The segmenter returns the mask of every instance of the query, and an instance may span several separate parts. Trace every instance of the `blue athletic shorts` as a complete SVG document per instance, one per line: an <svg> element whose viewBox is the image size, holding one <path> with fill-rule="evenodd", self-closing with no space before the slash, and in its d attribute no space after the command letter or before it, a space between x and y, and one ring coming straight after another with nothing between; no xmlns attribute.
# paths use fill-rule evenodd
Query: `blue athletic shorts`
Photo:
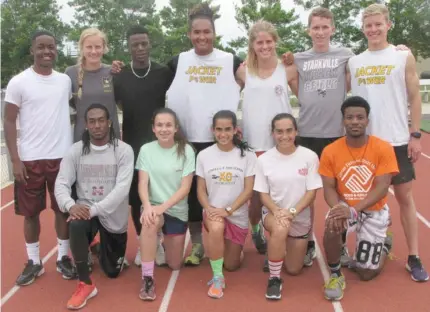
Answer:
<svg viewBox="0 0 430 312"><path fill-rule="evenodd" d="M164 223L162 227L162 231L164 235L183 235L186 233L187 229L187 222L185 222L177 218L164 213L163 215L164 219Z"/></svg>

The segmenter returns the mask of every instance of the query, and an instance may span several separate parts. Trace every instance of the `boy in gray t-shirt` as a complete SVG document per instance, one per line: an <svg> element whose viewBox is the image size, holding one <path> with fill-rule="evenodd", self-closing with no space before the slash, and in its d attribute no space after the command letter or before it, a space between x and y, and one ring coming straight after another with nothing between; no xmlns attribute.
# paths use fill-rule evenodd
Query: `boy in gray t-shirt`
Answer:
<svg viewBox="0 0 430 312"><path fill-rule="evenodd" d="M107 276L113 278L117 277L122 270L125 263L125 253L127 241L127 232L129 211L128 206L128 195L133 175L134 155L132 148L128 144L116 139L107 108L101 104L92 104L84 114L87 128L82 140L74 144L67 155L62 160L55 185L55 196L61 211L69 213L70 248L76 265L79 280L78 289L66 304L69 309L75 309L83 307L88 299L96 295L97 290L89 275L88 252L89 245L97 233L100 232L100 245L99 262L102 269ZM71 196L72 186L76 182L77 198L76 202Z"/></svg>

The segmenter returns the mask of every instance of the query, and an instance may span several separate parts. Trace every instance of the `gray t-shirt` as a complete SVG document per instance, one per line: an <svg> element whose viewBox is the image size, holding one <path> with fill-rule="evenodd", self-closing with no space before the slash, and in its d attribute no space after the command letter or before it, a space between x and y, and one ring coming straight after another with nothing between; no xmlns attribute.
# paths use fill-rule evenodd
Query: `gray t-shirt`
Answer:
<svg viewBox="0 0 430 312"><path fill-rule="evenodd" d="M128 196L132 180L134 168L134 154L130 145L118 140L118 144L115 148L111 145L106 145L102 147L90 145L90 151L87 155L82 155L82 149L83 145L82 141L75 143L70 149L66 156L62 160L55 184L55 196L61 212L68 212L73 205L75 205L75 201L71 196L71 190L72 186L76 181L77 198L76 204L81 204L89 207L91 217L98 217L101 223L105 229L112 233L123 233L127 231L129 211L128 202Z"/></svg>
<svg viewBox="0 0 430 312"><path fill-rule="evenodd" d="M80 99L78 98L77 93L79 89L78 80L79 65L75 65L67 68L65 72L70 78L72 82L73 102L76 113L76 123L74 127L74 142L78 142L82 139L82 135L85 129L85 111L91 104L96 103L102 104L108 109L113 125L115 133L117 138L120 138L120 130L112 80L111 67L103 63L100 69L93 71L85 71L84 73L82 87L82 95Z"/></svg>
<svg viewBox="0 0 430 312"><path fill-rule="evenodd" d="M300 108L298 125L299 135L304 137L327 138L332 138L339 137L344 135L344 130L342 122L341 106L346 97L347 92L345 79L347 62L354 54L350 49L341 47L330 47L328 52L322 53L318 53L311 49L307 51L294 54L295 62L299 75L299 84L298 97Z"/></svg>

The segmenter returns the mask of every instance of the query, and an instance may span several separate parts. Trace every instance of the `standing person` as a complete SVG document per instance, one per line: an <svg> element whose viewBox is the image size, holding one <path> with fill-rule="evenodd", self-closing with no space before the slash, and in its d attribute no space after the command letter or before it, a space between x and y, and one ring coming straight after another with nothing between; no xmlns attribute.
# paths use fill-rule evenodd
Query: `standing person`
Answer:
<svg viewBox="0 0 430 312"><path fill-rule="evenodd" d="M57 236L58 252L56 266L58 271L66 279L70 279L76 276L75 271L68 253L69 247L69 233L66 215L60 211L54 195L54 185L61 161L72 143L68 102L71 97L71 82L67 76L54 70L53 65L57 55L57 49L56 40L52 34L46 31L38 31L31 37L31 47L30 51L34 59L33 65L12 78L8 84L5 97L6 104L5 109L4 126L6 142L11 158L15 180L14 190L15 200L15 213L24 217L24 234L28 259L24 269L17 279L15 284L22 286L32 284L36 278L44 273L44 268L40 258L39 240L40 230L40 214L46 207L46 190L48 189L51 201L51 207L55 213L55 225ZM18 114L20 131L19 147L17 137L17 124Z"/></svg>
<svg viewBox="0 0 430 312"><path fill-rule="evenodd" d="M298 125L300 145L309 148L320 157L323 150L326 146L344 135L340 107L346 96L347 91L346 76L346 66L349 58L354 55L350 49L342 47L335 47L330 45L331 36L335 33L334 17L331 11L325 8L318 7L312 10L308 19L308 33L312 41L312 49L294 54L294 67L298 76L298 98L300 107ZM305 266L311 266L316 255L312 231L309 238L307 253L304 261ZM345 264L349 261L347 249L343 246L342 251ZM312 221L314 214L314 206L312 202L311 209Z"/></svg>
<svg viewBox="0 0 430 312"><path fill-rule="evenodd" d="M383 4L373 4L365 9L362 16L363 30L368 42L368 50L350 59L349 63L348 72L353 94L365 98L369 103L372 109L370 116L369 133L390 143L394 148L400 172L391 181L394 188L394 193L401 210L401 220L409 250L409 254L406 267L414 281L420 282L429 281L429 275L425 270L418 255L418 228L415 205L412 193L412 182L415 178L415 173L413 165L418 159L421 153L421 146L420 142L421 100L419 88L419 81L416 71L416 62L414 56L408 51L399 51L387 41L387 33L391 26L388 9ZM411 127L408 126L408 102L411 110Z"/></svg>
<svg viewBox="0 0 430 312"><path fill-rule="evenodd" d="M122 135L122 140L132 146L136 161L138 158L139 150L145 143L149 143L155 139L152 129L152 117L155 111L165 106L166 100L166 93L172 81L174 75L170 69L153 61L150 59L151 43L147 30L141 26L132 26L127 33L127 39L132 61L121 69L119 64L113 64L114 70L118 74L114 75L114 85L115 97L123 112ZM129 196L129 201L131 208L131 213L138 240L140 243L140 235L142 226L140 220L142 203L138 193L138 171L135 170ZM159 237L158 242L156 261L157 266L165 264L165 253ZM141 257L139 248L134 261L137 266L141 265L140 261Z"/></svg>
<svg viewBox="0 0 430 312"><path fill-rule="evenodd" d="M295 72L287 73L293 69L292 65L286 68L280 61L276 52L276 45L279 39L276 29L271 23L261 20L254 24L249 31L248 48L248 53L245 70L240 72L240 77L244 84L242 106L242 120L244 140L256 151L257 157L275 146L270 127L273 117L280 113L291 113L290 96L288 89L288 84L297 96L297 81ZM254 191L249 209L249 219L252 230L252 238L258 251L263 255L267 250L267 245L264 234L264 228L260 225L262 205L258 193ZM268 271L267 261L265 267Z"/></svg>
<svg viewBox="0 0 430 312"><path fill-rule="evenodd" d="M330 210L327 216L324 237L324 247L331 276L325 287L325 298L329 300L338 300L342 299L345 287L345 278L341 271L340 257L341 253L341 236L346 222L349 232L356 232L356 251L354 255L355 269L362 280L371 280L379 274L392 247L390 238L386 233L389 222L389 208L387 204L387 195L392 177L399 173L395 155L392 145L374 136L366 135L366 129L368 125L370 108L366 100L360 97L350 97L343 103L341 110L346 131L346 136L336 141L325 148L322 155L319 171L323 178L324 196Z"/></svg>
<svg viewBox="0 0 430 312"><path fill-rule="evenodd" d="M193 148L188 143L182 133L176 115L171 109L163 108L155 112L152 123L154 133L158 140L142 145L135 168L139 171L139 195L143 204L143 211L140 219L142 224L141 247L142 279L142 285L139 295L140 299L150 301L155 300L154 262L157 248L157 233L162 229L164 236L164 242L167 264L173 270L179 270L183 262L183 257L188 217L188 206L187 199L195 169L195 156Z"/></svg>
<svg viewBox="0 0 430 312"><path fill-rule="evenodd" d="M237 131L237 119L235 113L227 110L223 110L216 113L213 118L212 130L216 140L215 144L200 152L197 158L196 173L198 177L197 185L198 199L204 210L204 225L208 232L208 245L207 249L214 278L209 282L210 288L207 294L213 298L222 298L225 281L223 273L223 267L228 271L235 271L240 267L243 257L243 248L248 232L248 201L252 195L254 182L256 155L250 149L248 145L240 140Z"/></svg>
<svg viewBox="0 0 430 312"><path fill-rule="evenodd" d="M322 187L322 182L318 172L319 161L317 156L313 151L296 144L297 126L295 118L291 114L281 113L273 118L271 125L276 146L259 157L257 163L254 190L260 193L261 201L263 205L262 218L263 225L270 234L268 245L268 254L270 275L265 298L277 300L281 299L282 282L281 271L284 263L287 272L292 275L296 275L300 273L304 264L308 240L312 228L310 206L316 195L316 191Z"/></svg>
<svg viewBox="0 0 430 312"><path fill-rule="evenodd" d="M240 87L236 80L240 70L241 60L231 54L214 48L215 32L213 13L208 4L204 3L196 6L189 15L189 31L188 35L193 45L193 49L181 53L170 61L168 65L174 74L174 79L167 93L168 106L176 112L182 128L187 139L196 148L196 154L215 143L211 131L211 123L213 115L220 110L226 109L236 112L238 107L240 98ZM194 177L189 196L189 223L192 245L192 252L185 260L185 264L192 265L199 265L204 255L202 240L202 208L197 198L197 179Z"/></svg>
<svg viewBox="0 0 430 312"><path fill-rule="evenodd" d="M85 120L85 113L88 107L93 103L101 103L106 106L112 119L115 132L119 139L120 133L118 117L113 85L112 81L111 66L102 63L102 58L104 54L108 52L108 42L105 34L96 28L88 28L82 32L78 43L79 53L77 65L66 68L65 72L70 78L72 82L73 99L71 102L72 107L76 110L76 122L74 128L74 142L80 141L85 130L86 121Z"/></svg>
<svg viewBox="0 0 430 312"><path fill-rule="evenodd" d="M67 309L79 309L85 306L88 300L96 295L98 291L94 282L90 277L89 265L87 261L88 249L96 234L100 232L100 242L99 263L104 273L111 278L116 278L123 269L127 240L128 216L128 195L133 173L133 151L129 145L117 139L110 115L106 105L100 104L91 104L85 112L86 128L81 141L74 144L62 161L55 185L55 196L62 211L69 214L70 228L70 246L77 270L79 280L76 290L67 303ZM72 187L76 183L77 201L72 196Z"/></svg>

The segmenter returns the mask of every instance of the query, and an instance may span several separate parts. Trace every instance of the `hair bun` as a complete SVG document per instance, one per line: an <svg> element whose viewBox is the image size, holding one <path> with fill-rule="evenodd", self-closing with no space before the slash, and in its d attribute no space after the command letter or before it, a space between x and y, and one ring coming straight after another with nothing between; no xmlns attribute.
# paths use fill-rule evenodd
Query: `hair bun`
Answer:
<svg viewBox="0 0 430 312"><path fill-rule="evenodd" d="M214 13L207 2L205 2L195 6L190 10L189 15L189 19L194 19L194 18L203 16L208 18L213 19L214 15Z"/></svg>

